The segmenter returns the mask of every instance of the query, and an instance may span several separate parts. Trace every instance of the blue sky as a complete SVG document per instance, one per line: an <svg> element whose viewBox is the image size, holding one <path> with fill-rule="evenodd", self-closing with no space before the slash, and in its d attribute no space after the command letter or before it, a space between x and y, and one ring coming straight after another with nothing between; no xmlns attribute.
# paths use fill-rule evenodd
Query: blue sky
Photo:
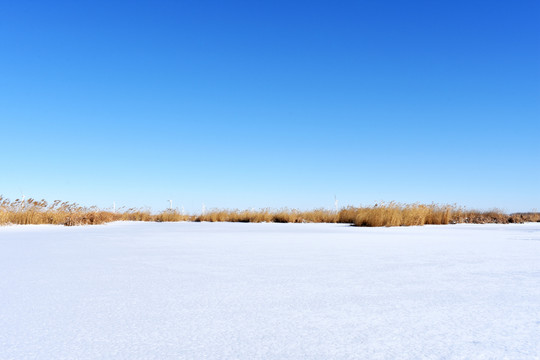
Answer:
<svg viewBox="0 0 540 360"><path fill-rule="evenodd" d="M536 1L265 1L0 1L0 113L1 135L0 193L12 199L22 196L75 201L85 205L148 206L155 210L166 208L168 199L190 211L199 211L203 201L207 207L250 208L287 206L299 208L332 207L335 194L342 205L372 204L379 201L455 203L481 209L496 207L509 211L540 209L540 3Z"/></svg>

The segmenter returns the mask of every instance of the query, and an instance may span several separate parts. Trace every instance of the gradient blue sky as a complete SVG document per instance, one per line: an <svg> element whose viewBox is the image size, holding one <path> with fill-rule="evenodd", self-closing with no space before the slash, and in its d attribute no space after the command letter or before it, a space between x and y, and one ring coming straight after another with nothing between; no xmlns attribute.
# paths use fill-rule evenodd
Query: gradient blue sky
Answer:
<svg viewBox="0 0 540 360"><path fill-rule="evenodd" d="M0 194L13 199L24 195L38 198L70 200L86 205L148 206L157 211L167 207L167 198L190 211L199 211L203 201L207 207L251 208L287 206L301 208L332 207L335 194L342 205L370 204L381 201L457 203L476 208L498 207L508 211L540 209L540 1L137 1L0 1L0 113L1 135Z"/></svg>

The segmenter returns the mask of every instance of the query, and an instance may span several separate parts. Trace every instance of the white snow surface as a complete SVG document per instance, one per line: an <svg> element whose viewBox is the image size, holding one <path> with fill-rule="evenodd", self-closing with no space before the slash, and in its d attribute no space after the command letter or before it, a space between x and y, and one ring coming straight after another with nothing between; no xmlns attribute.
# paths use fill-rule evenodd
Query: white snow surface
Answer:
<svg viewBox="0 0 540 360"><path fill-rule="evenodd" d="M540 224L502 225L461 225L385 228L359 228L340 224L153 223L125 222L96 226L71 227L49 226L9 226L0 228L0 359L540 359Z"/></svg>

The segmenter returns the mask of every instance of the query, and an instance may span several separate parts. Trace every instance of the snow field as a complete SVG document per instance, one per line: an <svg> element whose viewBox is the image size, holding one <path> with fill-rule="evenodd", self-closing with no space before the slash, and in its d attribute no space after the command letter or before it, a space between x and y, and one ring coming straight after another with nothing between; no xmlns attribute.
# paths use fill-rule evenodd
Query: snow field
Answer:
<svg viewBox="0 0 540 360"><path fill-rule="evenodd" d="M458 225L388 228L358 228L340 224L148 223L128 222L86 227L32 226L0 227L0 359L468 359L540 359L540 224L506 225Z"/></svg>

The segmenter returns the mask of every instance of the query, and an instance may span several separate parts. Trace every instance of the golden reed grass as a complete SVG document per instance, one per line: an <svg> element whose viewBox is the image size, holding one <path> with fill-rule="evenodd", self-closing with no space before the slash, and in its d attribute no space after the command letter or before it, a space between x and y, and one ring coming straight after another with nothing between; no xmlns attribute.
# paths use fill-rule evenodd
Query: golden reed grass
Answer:
<svg viewBox="0 0 540 360"><path fill-rule="evenodd" d="M84 207L75 203L63 202L57 200L52 203L42 200L38 201L30 198L24 201L19 199L12 201L0 196L0 225L13 224L49 224L73 226L74 225L93 225L106 223L116 221L155 221L159 222L172 221L182 221L193 220L193 217L183 215L173 210L164 211L158 214L151 214L150 210L133 209L129 209L119 212L114 212L106 210L101 210L96 207Z"/></svg>
<svg viewBox="0 0 540 360"><path fill-rule="evenodd" d="M301 211L294 209L289 209L285 208L278 210L267 209L253 210L221 210L223 209L212 210L204 214L195 217L195 221L224 222L264 222L287 223L336 223L338 219L338 213L325 209L318 209L307 211Z"/></svg>
<svg viewBox="0 0 540 360"><path fill-rule="evenodd" d="M372 206L362 207L346 207L337 212L326 209L318 209L307 211L292 209L229 210L225 209L215 209L200 215L184 215L175 210L167 210L154 215L148 210L133 208L116 212L101 210L96 207L83 207L75 203L56 201L49 203L44 200L36 200L32 199L11 201L0 196L0 225L15 224L59 224L68 226L101 224L116 221L138 221L175 222L179 221L238 222L315 223L346 223L358 226L378 227L385 226L405 226L466 223L511 223L540 222L540 212L506 214L498 209L487 211L468 210L455 205L419 204L402 204L394 202L376 204Z"/></svg>

